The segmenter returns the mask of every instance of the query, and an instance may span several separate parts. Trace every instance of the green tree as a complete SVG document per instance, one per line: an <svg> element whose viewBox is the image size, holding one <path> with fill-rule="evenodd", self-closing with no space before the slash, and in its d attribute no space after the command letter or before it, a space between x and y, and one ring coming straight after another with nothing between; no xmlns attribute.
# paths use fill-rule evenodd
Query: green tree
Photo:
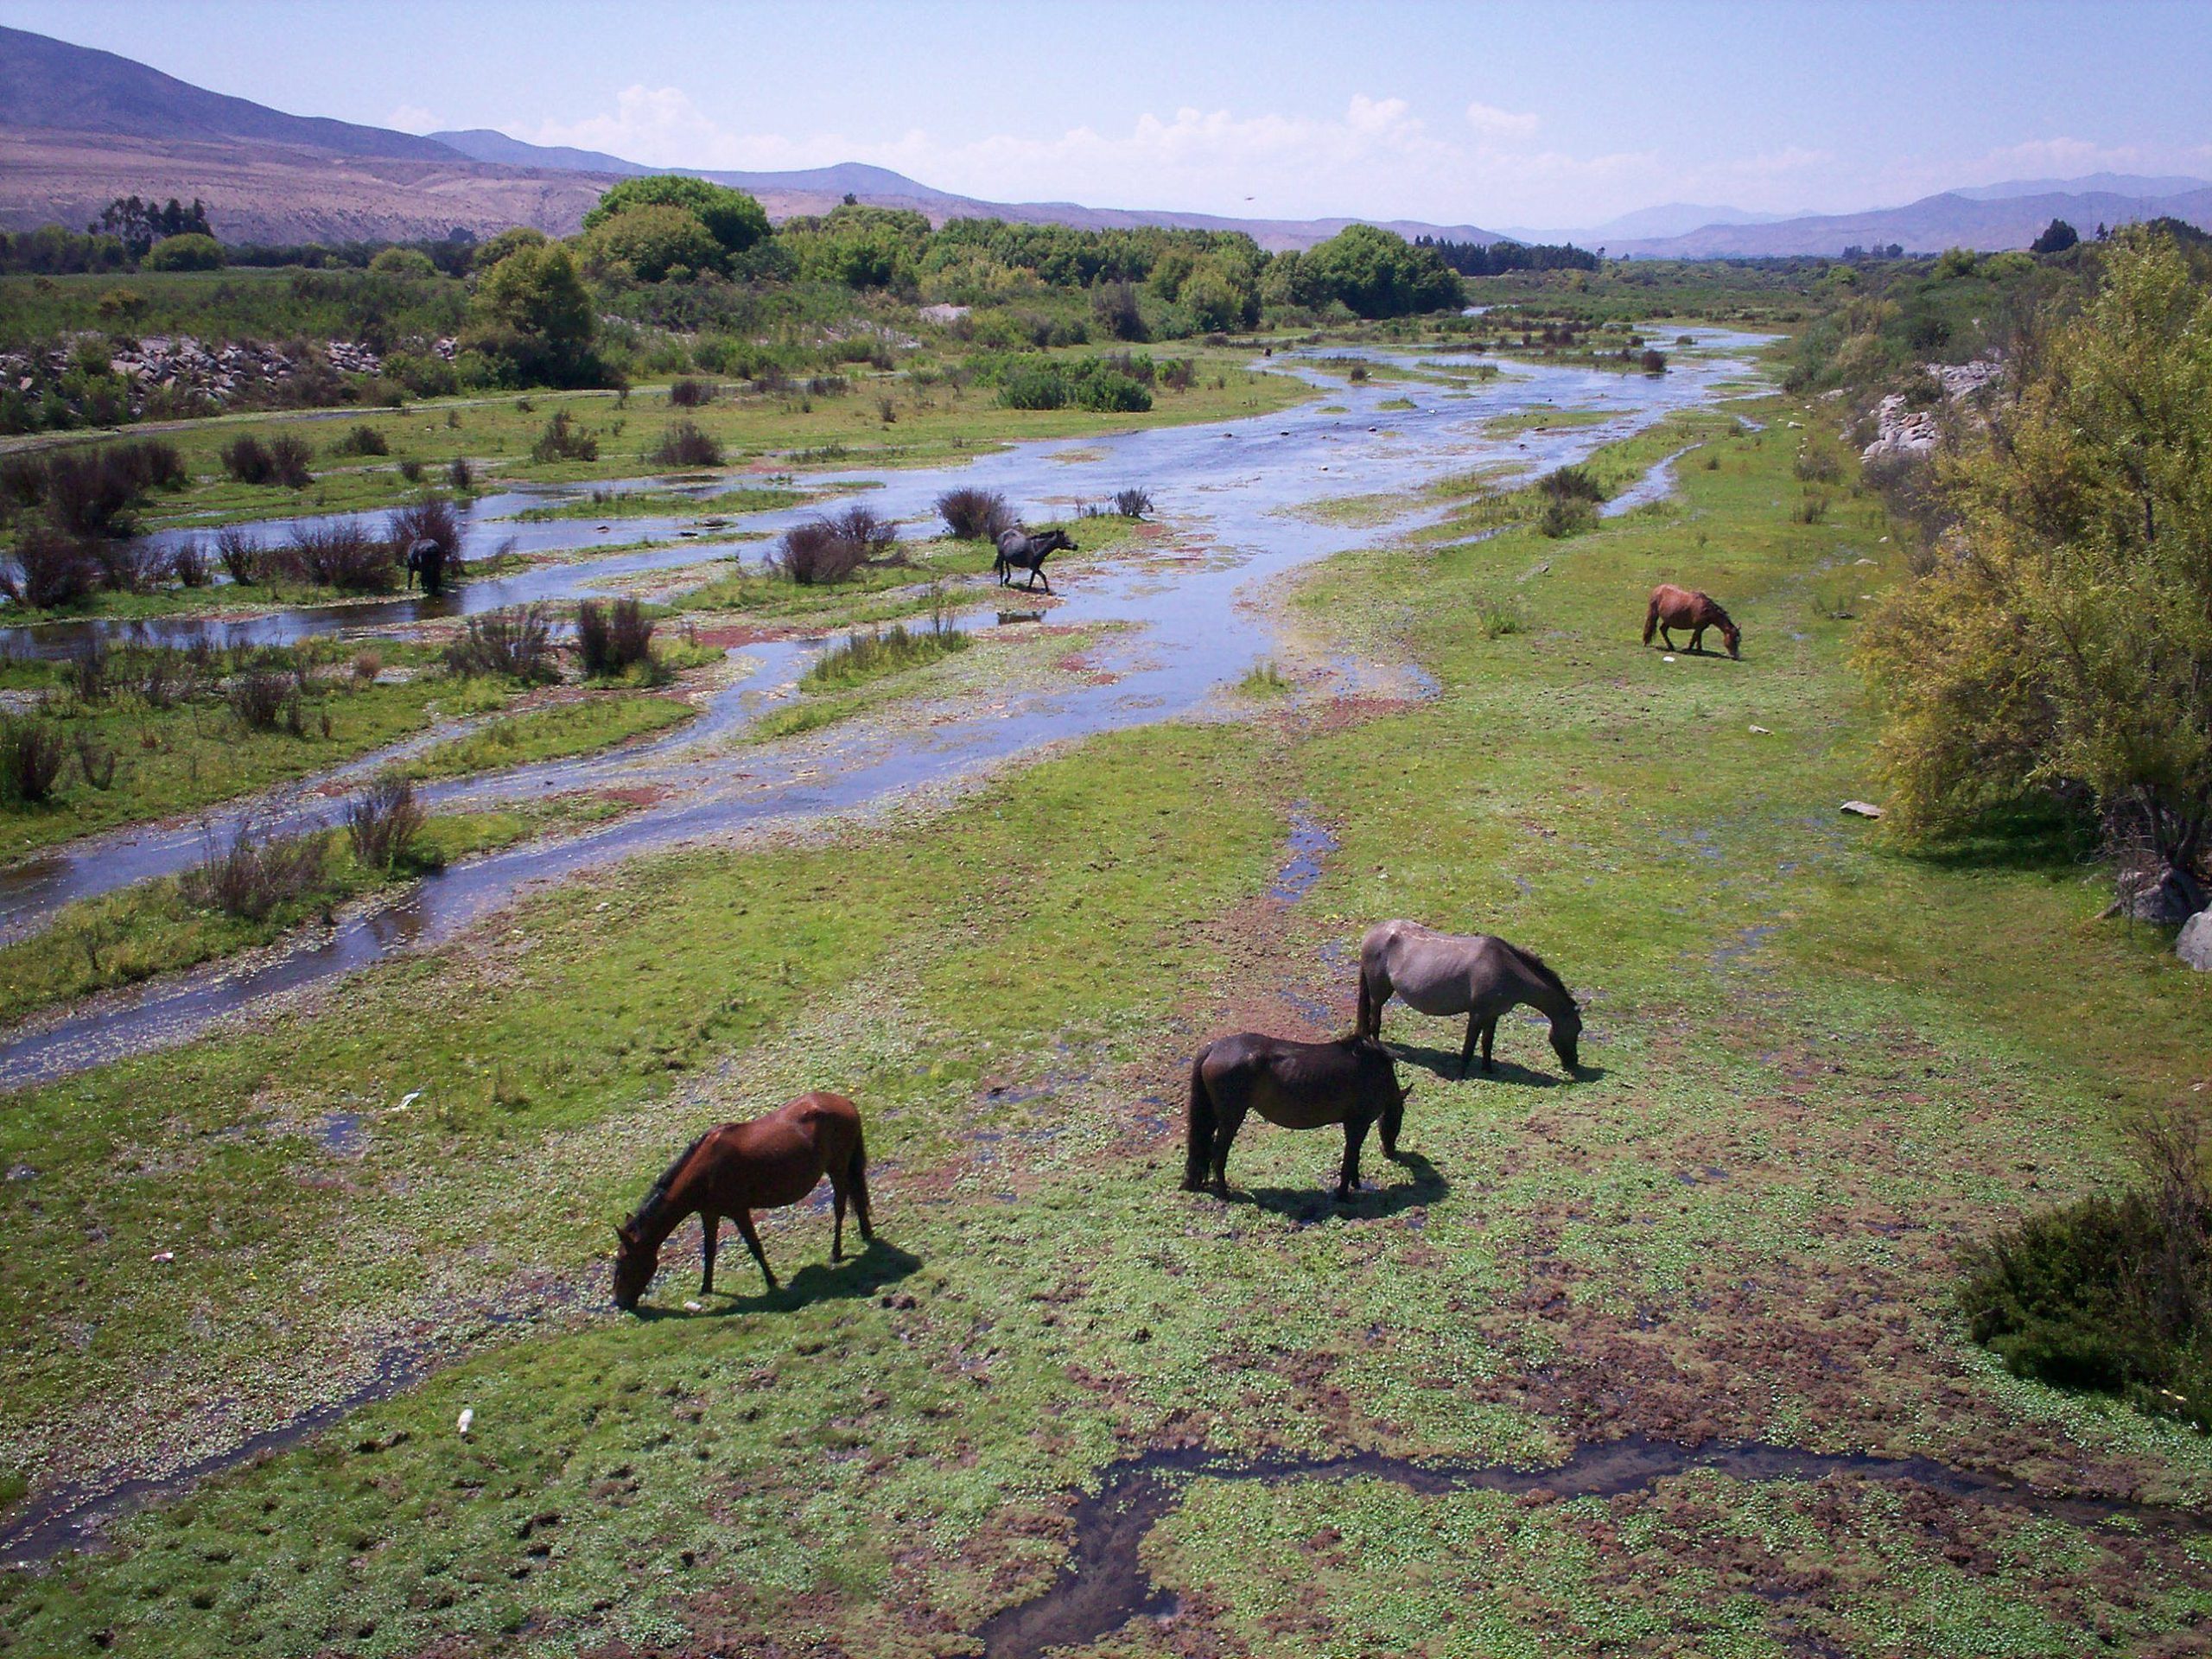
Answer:
<svg viewBox="0 0 2212 1659"><path fill-rule="evenodd" d="M1453 308L1464 303L1464 289L1459 276L1446 266L1433 248L1414 246L1393 232L1371 226L1354 225L1305 253L1297 271L1300 302L1310 303L1338 300L1362 318L1380 318Z"/></svg>
<svg viewBox="0 0 2212 1659"><path fill-rule="evenodd" d="M1886 715L1881 751L1907 830L1941 831L2004 798L2047 789L2094 804L2115 849L2160 885L2175 907L2202 906L2201 865L2212 819L2212 300L2170 238L2133 229L2118 235L2096 297L2081 315L2054 328L2044 348L2017 360L2011 398L1938 466L1937 489L1954 521L1927 569L1897 592L1865 630L1859 657Z"/></svg>
<svg viewBox="0 0 2212 1659"><path fill-rule="evenodd" d="M772 230L764 210L749 194L681 175L652 175L622 181L607 191L582 219L582 230L590 232L613 217L633 209L652 207L675 207L692 213L704 226L728 257L741 253L769 237Z"/></svg>
<svg viewBox="0 0 2212 1659"><path fill-rule="evenodd" d="M2076 245L2081 239L2077 232L2069 223L2061 219L2055 218L2031 245L2031 251L2037 255L2049 255L2064 251Z"/></svg>
<svg viewBox="0 0 2212 1659"><path fill-rule="evenodd" d="M593 306L567 248L555 243L523 246L504 258L482 277L472 302L470 321L462 344L505 365L511 378L522 384L578 385L596 378L600 369L592 348L597 325Z"/></svg>
<svg viewBox="0 0 2212 1659"><path fill-rule="evenodd" d="M476 270L487 271L513 253L525 247L543 247L550 240L543 232L526 225L509 227L472 250L470 263Z"/></svg>
<svg viewBox="0 0 2212 1659"><path fill-rule="evenodd" d="M389 247L379 251L370 261L369 270L378 273L414 277L429 277L436 275L436 266L426 253L416 249Z"/></svg>
<svg viewBox="0 0 2212 1659"><path fill-rule="evenodd" d="M143 269L156 271L204 270L221 269L225 262L222 246L211 236L196 232L188 232L163 238L149 248L142 261Z"/></svg>
<svg viewBox="0 0 2212 1659"><path fill-rule="evenodd" d="M675 273L692 274L721 266L727 252L696 214L673 206L635 207L606 219L584 233L576 245L588 267L600 270L620 270L642 282L659 283Z"/></svg>

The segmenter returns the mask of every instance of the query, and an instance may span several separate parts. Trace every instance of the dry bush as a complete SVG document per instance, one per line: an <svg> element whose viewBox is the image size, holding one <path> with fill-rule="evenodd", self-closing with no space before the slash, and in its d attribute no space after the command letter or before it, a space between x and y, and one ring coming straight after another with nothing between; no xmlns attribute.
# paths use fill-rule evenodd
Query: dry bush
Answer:
<svg viewBox="0 0 2212 1659"><path fill-rule="evenodd" d="M225 699L242 727L251 732L275 730L280 723L302 730L305 723L300 709L301 688L296 672L266 663L249 667L234 675L225 688Z"/></svg>
<svg viewBox="0 0 2212 1659"><path fill-rule="evenodd" d="M227 847L218 840L211 826L207 833L201 862L180 878L180 887L188 903L239 918L260 921L281 906L311 893L321 881L327 861L327 847L320 833L258 840L249 822L240 821Z"/></svg>
<svg viewBox="0 0 2212 1659"><path fill-rule="evenodd" d="M257 539L239 527L229 526L217 531L215 537L216 556L234 584L250 585L260 578L264 568L264 550Z"/></svg>
<svg viewBox="0 0 2212 1659"><path fill-rule="evenodd" d="M805 586L830 586L850 578L867 561L866 548L842 533L830 521L817 519L791 527L779 539L776 553L767 561L772 572L785 579Z"/></svg>
<svg viewBox="0 0 2212 1659"><path fill-rule="evenodd" d="M724 454L720 445L694 423L686 419L670 427L647 458L658 465L669 467L720 467Z"/></svg>
<svg viewBox="0 0 2212 1659"><path fill-rule="evenodd" d="M556 409L531 450L532 461L542 463L558 461L596 461L599 453L596 437L575 426L566 407Z"/></svg>
<svg viewBox="0 0 2212 1659"><path fill-rule="evenodd" d="M638 599L626 597L609 601L586 601L578 607L576 630L579 659L585 674L591 677L612 677L651 658L651 643L655 624Z"/></svg>
<svg viewBox="0 0 2212 1659"><path fill-rule="evenodd" d="M446 648L446 663L449 671L464 676L502 676L527 683L548 682L559 678L549 616L543 606L534 604L492 612L468 619L464 629Z"/></svg>
<svg viewBox="0 0 2212 1659"><path fill-rule="evenodd" d="M36 804L51 799L67 760L67 751L61 733L52 722L30 716L0 715L0 794L16 804Z"/></svg>
<svg viewBox="0 0 2212 1659"><path fill-rule="evenodd" d="M346 830L354 858L365 868L388 870L410 861L428 815L416 797L411 779L395 771L380 774L346 805Z"/></svg>
<svg viewBox="0 0 2212 1659"><path fill-rule="evenodd" d="M204 545L196 538L189 538L179 543L170 553L167 561L168 576L186 588L198 588L207 587L213 579L213 569Z"/></svg>
<svg viewBox="0 0 2212 1659"><path fill-rule="evenodd" d="M669 399L672 405L682 408L701 407L714 402L719 390L717 385L711 381L686 378L676 380L671 386Z"/></svg>
<svg viewBox="0 0 2212 1659"><path fill-rule="evenodd" d="M324 525L296 525L289 543L271 556L275 563L296 580L350 592L387 591L397 586L400 564L398 551L391 541L374 536L359 524L342 521Z"/></svg>
<svg viewBox="0 0 2212 1659"><path fill-rule="evenodd" d="M97 589L100 575L99 564L81 540L41 524L33 524L23 530L8 564L0 567L0 593L16 604L35 609L62 608L80 603Z"/></svg>
<svg viewBox="0 0 2212 1659"><path fill-rule="evenodd" d="M964 540L995 540L998 534L1015 523L1014 516L1003 494L968 486L947 492L938 499L937 508L954 538Z"/></svg>

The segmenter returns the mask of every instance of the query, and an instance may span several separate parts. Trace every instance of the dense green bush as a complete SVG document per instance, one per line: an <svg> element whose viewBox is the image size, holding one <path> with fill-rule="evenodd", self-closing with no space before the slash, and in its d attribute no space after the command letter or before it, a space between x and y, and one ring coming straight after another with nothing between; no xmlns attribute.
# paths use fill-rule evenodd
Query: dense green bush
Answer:
<svg viewBox="0 0 2212 1659"><path fill-rule="evenodd" d="M379 274L411 277L432 277L437 275L437 268L427 254L416 249L388 246L373 256L367 268Z"/></svg>
<svg viewBox="0 0 2212 1659"><path fill-rule="evenodd" d="M767 239L772 231L766 214L756 200L746 193L683 175L655 175L624 180L609 189L584 217L582 226L587 234L622 214L645 208L672 208L695 216L727 256L739 254Z"/></svg>
<svg viewBox="0 0 2212 1659"><path fill-rule="evenodd" d="M213 270L221 269L225 262L223 249L212 236L193 232L163 238L150 247L142 260L142 268L150 271Z"/></svg>
<svg viewBox="0 0 2212 1659"><path fill-rule="evenodd" d="M1354 225L1304 253L1298 264L1293 296L1303 305L1339 302L1361 318L1382 318L1459 307L1465 297L1461 281L1432 247L1416 247L1394 233L1373 226Z"/></svg>
<svg viewBox="0 0 2212 1659"><path fill-rule="evenodd" d="M566 385L589 384L604 373L593 348L597 331L596 312L568 251L559 245L524 245L510 253L484 276L474 296L464 346L503 365L512 384Z"/></svg>
<svg viewBox="0 0 2212 1659"><path fill-rule="evenodd" d="M638 206L603 219L581 238L577 247L587 266L596 271L622 275L639 282L658 283L675 276L687 277L721 264L725 251L706 226L694 213L671 205Z"/></svg>

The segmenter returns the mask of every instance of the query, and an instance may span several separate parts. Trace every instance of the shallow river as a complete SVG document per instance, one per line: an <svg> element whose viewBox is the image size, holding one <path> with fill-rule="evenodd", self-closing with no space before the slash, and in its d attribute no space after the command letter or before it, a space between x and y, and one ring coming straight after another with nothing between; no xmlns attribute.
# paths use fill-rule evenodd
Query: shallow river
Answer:
<svg viewBox="0 0 2212 1659"><path fill-rule="evenodd" d="M991 696L918 730L866 731L839 743L733 747L728 740L764 707L784 697L820 639L751 645L741 654L759 666L716 694L702 716L671 736L595 758L555 762L434 786L426 792L439 805L482 807L582 789L650 789L657 798L601 831L496 852L425 880L405 901L353 921L271 963L239 972L214 968L151 983L134 997L28 1030L0 1046L0 1087L15 1087L190 1038L219 1017L405 948L434 944L512 897L522 885L765 823L823 817L966 775L1046 743L1191 713L1272 648L1270 626L1257 600L1295 566L1380 540L1437 513L1421 492L1433 480L1502 461L1548 470L1716 395L1716 383L1743 377L1756 336L1698 329L1712 356L1675 354L1665 377L1505 363L1501 378L1458 388L1421 382L1325 383L1325 396L1293 410L1221 423L1028 444L951 467L834 474L871 487L868 504L924 534L938 493L959 485L1000 490L1030 520L1055 518L1128 485L1141 486L1198 558L1084 564L1080 553L1054 556L1052 626L1122 625L1085 658L1099 672L1039 693ZM181 644L212 629L227 639L276 642L581 594L613 578L760 550L715 544L709 536L662 548L548 564L466 585L448 601L286 611L245 623L189 620L106 632ZM226 837L237 808L207 823L136 830L89 839L0 872L0 940L37 931L60 905L193 865L210 833ZM519 524L499 516L583 488L482 498L469 516L467 553L481 557L513 536L525 551L568 550L675 532L678 521L624 519ZM308 821L336 810L315 787L368 772L395 752L385 751L256 806L257 825ZM1405 511L1389 525L1315 523L1287 510L1344 495L1396 496ZM1485 422L1545 405L1608 410L1605 422L1499 438L1483 433ZM1031 607L1023 594L957 589L963 627L989 626ZM67 650L94 624L0 632L14 650ZM811 512L806 507L733 520L746 531L774 531ZM1664 493L1663 465L1608 512ZM1338 676L1356 687L1363 670L1344 663Z"/></svg>

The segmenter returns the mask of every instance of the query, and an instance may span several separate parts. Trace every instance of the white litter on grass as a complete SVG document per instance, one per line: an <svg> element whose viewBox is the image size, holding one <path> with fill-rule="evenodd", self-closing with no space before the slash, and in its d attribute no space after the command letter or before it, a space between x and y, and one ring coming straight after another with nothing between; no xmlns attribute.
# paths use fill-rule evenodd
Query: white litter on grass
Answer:
<svg viewBox="0 0 2212 1659"><path fill-rule="evenodd" d="M1662 655L1662 663L1672 664L1677 660L1674 655Z"/></svg>
<svg viewBox="0 0 2212 1659"><path fill-rule="evenodd" d="M461 1436L466 1437L470 1433L474 1421L474 1408L465 1408L460 1413L457 1421L457 1431Z"/></svg>
<svg viewBox="0 0 2212 1659"><path fill-rule="evenodd" d="M1856 800L1850 800L1842 804L1840 809L1845 813L1872 819L1878 819L1884 817L1884 809L1874 804Z"/></svg>
<svg viewBox="0 0 2212 1659"><path fill-rule="evenodd" d="M174 1261L174 1252L170 1250L163 1250L153 1254L151 1259L155 1263L167 1263Z"/></svg>
<svg viewBox="0 0 2212 1659"><path fill-rule="evenodd" d="M1757 734L1773 734L1770 729L1757 724L1751 724L1749 728L1750 733Z"/></svg>
<svg viewBox="0 0 2212 1659"><path fill-rule="evenodd" d="M421 1098L425 1091L418 1090L409 1093L403 1096L391 1109L395 1111L403 1111L410 1108L414 1103Z"/></svg>
<svg viewBox="0 0 2212 1659"><path fill-rule="evenodd" d="M702 1305L696 1300L687 1300L683 1304L683 1309L688 1312L696 1312L702 1311Z"/></svg>

